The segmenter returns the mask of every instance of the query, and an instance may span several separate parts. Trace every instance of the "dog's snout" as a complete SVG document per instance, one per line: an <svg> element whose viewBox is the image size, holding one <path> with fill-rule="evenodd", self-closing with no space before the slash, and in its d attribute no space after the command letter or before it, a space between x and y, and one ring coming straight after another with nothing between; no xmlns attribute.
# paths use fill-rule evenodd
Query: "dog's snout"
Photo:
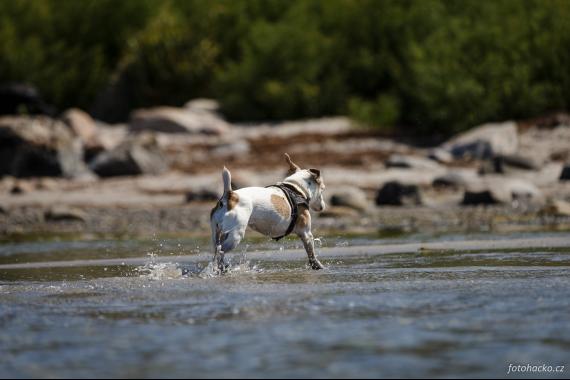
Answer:
<svg viewBox="0 0 570 380"><path fill-rule="evenodd" d="M326 207L326 204L324 202L320 204L319 203L318 207L315 208L315 211L320 212L324 211Z"/></svg>

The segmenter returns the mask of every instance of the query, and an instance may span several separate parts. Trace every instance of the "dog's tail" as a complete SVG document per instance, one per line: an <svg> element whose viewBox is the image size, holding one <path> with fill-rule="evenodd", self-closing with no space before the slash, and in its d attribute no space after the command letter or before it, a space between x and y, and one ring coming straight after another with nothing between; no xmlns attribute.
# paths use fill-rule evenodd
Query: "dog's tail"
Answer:
<svg viewBox="0 0 570 380"><path fill-rule="evenodd" d="M229 170L224 166L222 175L224 188L224 196L226 196L232 191L231 184L231 175Z"/></svg>

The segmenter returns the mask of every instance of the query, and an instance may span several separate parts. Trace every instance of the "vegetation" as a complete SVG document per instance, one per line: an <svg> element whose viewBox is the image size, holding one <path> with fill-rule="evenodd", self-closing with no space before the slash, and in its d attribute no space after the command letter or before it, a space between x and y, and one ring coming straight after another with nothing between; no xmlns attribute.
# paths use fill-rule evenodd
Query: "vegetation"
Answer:
<svg viewBox="0 0 570 380"><path fill-rule="evenodd" d="M389 130L392 125L404 126L411 133L449 134L485 121L528 117L549 111L570 109L570 0L251 0L245 1L223 0L121 0L14 0L0 2L0 82L23 81L36 85L47 99L62 109L72 106L93 109L105 98L114 106L125 105L119 119L131 108L159 104L181 105L190 98L207 96L219 99L227 117L233 120L289 119L338 114L349 114L365 123Z"/></svg>

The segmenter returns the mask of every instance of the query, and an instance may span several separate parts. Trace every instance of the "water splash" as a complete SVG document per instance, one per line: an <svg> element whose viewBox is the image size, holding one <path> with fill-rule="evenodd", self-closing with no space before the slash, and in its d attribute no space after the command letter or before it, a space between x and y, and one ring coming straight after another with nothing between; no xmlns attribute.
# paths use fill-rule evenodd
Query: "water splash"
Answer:
<svg viewBox="0 0 570 380"><path fill-rule="evenodd" d="M163 263L156 263L152 261L147 263L142 266L135 269L136 271L140 273L140 277L155 281L161 280L172 279L180 279L184 277L183 270L178 264L169 262Z"/></svg>

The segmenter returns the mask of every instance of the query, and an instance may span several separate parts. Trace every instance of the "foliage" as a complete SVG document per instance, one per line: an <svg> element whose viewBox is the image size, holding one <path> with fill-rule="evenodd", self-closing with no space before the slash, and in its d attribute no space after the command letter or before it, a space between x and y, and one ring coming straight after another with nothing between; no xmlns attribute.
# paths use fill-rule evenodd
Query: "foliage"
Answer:
<svg viewBox="0 0 570 380"><path fill-rule="evenodd" d="M120 83L125 89L113 103L123 102L130 108L159 104L181 105L190 98L206 96L220 99L225 115L234 120L261 120L301 118L337 114L348 114L368 125L376 125L388 129L396 125L405 127L411 133L450 134L486 121L528 117L553 110L570 109L570 2L563 0L326 0L211 0L121 0L15 0L0 2L0 82L23 81L36 85L47 99L61 108L78 106L89 109L111 87Z"/></svg>

